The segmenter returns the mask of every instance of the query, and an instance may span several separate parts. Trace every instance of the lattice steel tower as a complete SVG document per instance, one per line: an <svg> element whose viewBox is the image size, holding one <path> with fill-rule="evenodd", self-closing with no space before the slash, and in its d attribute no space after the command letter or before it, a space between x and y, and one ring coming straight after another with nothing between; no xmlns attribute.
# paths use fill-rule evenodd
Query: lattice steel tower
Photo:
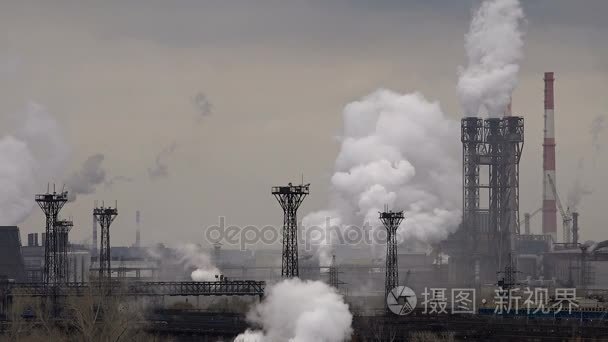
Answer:
<svg viewBox="0 0 608 342"><path fill-rule="evenodd" d="M335 255L333 255L332 258L332 262L329 269L329 285L337 289L339 285L338 272Z"/></svg>
<svg viewBox="0 0 608 342"><path fill-rule="evenodd" d="M385 299L387 297L393 288L399 286L398 265L397 246L396 233L399 226L404 219L404 215L402 211L397 212L389 211L379 212L379 217L387 231L387 243L386 262L385 285Z"/></svg>
<svg viewBox="0 0 608 342"><path fill-rule="evenodd" d="M47 193L35 195L35 200L43 211L46 217L45 242L45 259L44 266L43 281L46 285L53 284L65 281L66 280L60 276L64 274L61 270L61 265L58 261L58 241L55 227L58 217L59 212L66 202L68 198L67 191L59 193L54 192L50 194L47 190Z"/></svg>
<svg viewBox="0 0 608 342"><path fill-rule="evenodd" d="M299 277L298 255L297 210L305 198L309 193L309 188L310 184L302 185L293 185L289 182L288 186L278 186L272 187L272 193L278 201L284 212L283 235L282 266L282 277L286 278Z"/></svg>
<svg viewBox="0 0 608 342"><path fill-rule="evenodd" d="M116 207L106 207L103 206L94 208L93 213L101 229L101 238L99 250L100 251L99 260L99 281L111 279L111 265L110 242L110 233L109 229L111 224L117 215L118 213Z"/></svg>
<svg viewBox="0 0 608 342"><path fill-rule="evenodd" d="M69 274L69 261L68 257L69 241L69 233L73 225L73 221L69 220L57 220L55 223L55 231L57 242L57 252L58 278L62 280L62 282L66 282L70 279Z"/></svg>

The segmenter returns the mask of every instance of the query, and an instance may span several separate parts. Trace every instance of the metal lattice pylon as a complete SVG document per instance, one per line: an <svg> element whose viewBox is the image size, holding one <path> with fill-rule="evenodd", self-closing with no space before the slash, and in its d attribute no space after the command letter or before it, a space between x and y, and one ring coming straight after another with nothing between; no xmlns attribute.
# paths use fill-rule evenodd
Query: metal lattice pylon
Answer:
<svg viewBox="0 0 608 342"><path fill-rule="evenodd" d="M99 281L110 280L111 276L110 231L109 229L111 224L117 215L118 214L116 206L115 208L102 206L94 208L93 213L101 229L101 235L99 253Z"/></svg>
<svg viewBox="0 0 608 342"><path fill-rule="evenodd" d="M387 239L386 262L385 285L385 297L386 299L393 288L399 286L398 264L397 247L396 232L404 217L403 211L396 212L390 211L379 212L379 219L383 224L387 231Z"/></svg>
<svg viewBox="0 0 608 342"><path fill-rule="evenodd" d="M309 188L310 184L302 185L293 185L289 182L288 186L278 186L272 187L272 193L280 204L284 212L284 217L282 237L283 237L282 264L282 269L281 274L283 278L299 277L298 256L297 210L305 198L309 193Z"/></svg>
<svg viewBox="0 0 608 342"><path fill-rule="evenodd" d="M39 194L35 196L35 200L43 211L46 217L45 244L45 257L43 279L44 284L48 285L66 281L62 276L65 272L60 271L62 266L58 259L58 242L56 231L56 224L60 210L68 200L67 191L58 193L54 192L52 193L48 192L44 194Z"/></svg>

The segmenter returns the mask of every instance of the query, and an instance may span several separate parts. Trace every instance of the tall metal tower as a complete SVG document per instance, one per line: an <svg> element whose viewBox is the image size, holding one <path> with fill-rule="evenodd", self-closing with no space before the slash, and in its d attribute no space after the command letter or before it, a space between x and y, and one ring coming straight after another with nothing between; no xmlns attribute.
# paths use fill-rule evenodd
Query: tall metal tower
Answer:
<svg viewBox="0 0 608 342"><path fill-rule="evenodd" d="M58 262L58 245L57 234L55 234L55 226L59 212L66 202L68 198L67 191L59 193L55 192L51 193L47 191L47 193L35 195L35 200L43 211L46 217L45 242L45 259L44 266L43 281L46 285L53 284L63 281L61 277L60 265Z"/></svg>
<svg viewBox="0 0 608 342"><path fill-rule="evenodd" d="M101 229L101 234L99 262L99 280L101 281L110 279L111 275L111 266L110 243L110 233L109 229L111 224L117 215L118 213L116 207L106 207L103 206L94 208L93 213Z"/></svg>
<svg viewBox="0 0 608 342"><path fill-rule="evenodd" d="M278 201L284 212L283 235L282 266L282 277L286 278L299 277L298 256L297 210L305 198L309 193L309 188L310 184L302 185L293 185L289 182L288 186L278 186L272 187L272 193Z"/></svg>
<svg viewBox="0 0 608 342"><path fill-rule="evenodd" d="M338 272L335 255L333 255L332 258L332 262L329 269L329 285L335 288L336 289L338 289L339 283L338 276Z"/></svg>
<svg viewBox="0 0 608 342"><path fill-rule="evenodd" d="M68 257L69 241L69 233L73 226L73 221L69 220L57 220L55 224L55 231L57 242L57 252L58 278L61 279L61 282L68 282L70 278L69 275L69 261Z"/></svg>
<svg viewBox="0 0 608 342"><path fill-rule="evenodd" d="M387 231L387 242L386 263L385 286L385 298L387 298L392 289L399 286L398 265L396 232L404 217L403 211L396 212L384 210L386 211L379 213L379 217Z"/></svg>

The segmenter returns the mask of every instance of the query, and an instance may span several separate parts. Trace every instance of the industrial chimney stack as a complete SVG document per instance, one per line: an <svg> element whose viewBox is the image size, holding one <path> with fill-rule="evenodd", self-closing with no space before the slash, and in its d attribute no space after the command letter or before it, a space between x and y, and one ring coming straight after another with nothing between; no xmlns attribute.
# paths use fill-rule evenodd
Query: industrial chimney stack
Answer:
<svg viewBox="0 0 608 342"><path fill-rule="evenodd" d="M543 234L552 236L554 242L557 242L556 200L548 177L556 184L555 165L555 138L554 115L554 72L545 72L544 77L545 86L544 99L545 114L544 115L544 131L543 154L543 189L542 230Z"/></svg>

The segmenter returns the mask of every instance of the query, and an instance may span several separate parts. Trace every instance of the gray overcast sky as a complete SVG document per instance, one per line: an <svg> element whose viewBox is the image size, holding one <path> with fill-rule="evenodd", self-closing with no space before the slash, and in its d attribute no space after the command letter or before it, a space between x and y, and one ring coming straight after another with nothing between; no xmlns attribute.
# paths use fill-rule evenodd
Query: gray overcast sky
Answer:
<svg viewBox="0 0 608 342"><path fill-rule="evenodd" d="M103 152L109 176L128 176L134 181L99 190L67 205L63 212L75 220L74 240L90 239L91 211L94 199L118 200L120 214L111 232L113 245L132 244L136 208L142 211L144 242L203 242L203 227L216 223L218 215L226 216L229 224L282 224L281 210L270 194L270 186L298 180L303 172L313 191L300 210L302 214L325 207L341 126L341 113L344 105L382 86L401 92L420 91L428 98L440 101L444 112L457 119L462 116L456 93L457 67L464 63L463 40L475 1L344 0L320 1L251 0L175 1L136 0L132 1L2 1L0 19L0 114L15 112L31 99L46 107L62 123L74 152L68 170L75 170L90 155ZM593 191L580 206L582 239L608 239L602 217L608 184L604 178L606 151L601 150L594 162L589 128L594 117L605 114L608 102L608 1L529 0L523 2L527 17L524 59L513 106L515 113L526 117L526 143L521 165L521 211L533 211L541 205L541 157L544 71L556 72L557 180L563 199L577 176L579 158L585 158L584 183ZM156 155L174 142L178 145L166 158L169 178L149 180L147 169L153 166ZM212 114L199 121L191 98L202 92L212 104ZM44 223L39 209L22 226L23 233L41 230ZM533 229L539 230L540 215L533 222ZM602 148L608 138L600 134Z"/></svg>

